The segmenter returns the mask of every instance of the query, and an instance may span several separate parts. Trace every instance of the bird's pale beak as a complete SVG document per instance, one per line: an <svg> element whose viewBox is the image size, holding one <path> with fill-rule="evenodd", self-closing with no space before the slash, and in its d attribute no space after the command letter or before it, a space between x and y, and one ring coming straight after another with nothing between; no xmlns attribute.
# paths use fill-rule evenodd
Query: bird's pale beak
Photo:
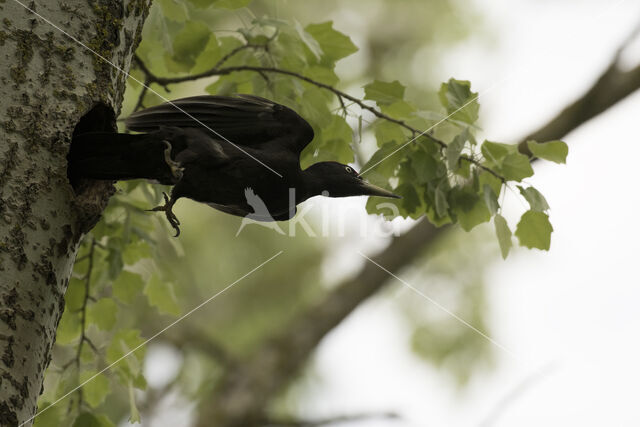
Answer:
<svg viewBox="0 0 640 427"><path fill-rule="evenodd" d="M363 181L360 186L363 195L368 195L384 197L400 199L402 197L395 194L385 189Z"/></svg>

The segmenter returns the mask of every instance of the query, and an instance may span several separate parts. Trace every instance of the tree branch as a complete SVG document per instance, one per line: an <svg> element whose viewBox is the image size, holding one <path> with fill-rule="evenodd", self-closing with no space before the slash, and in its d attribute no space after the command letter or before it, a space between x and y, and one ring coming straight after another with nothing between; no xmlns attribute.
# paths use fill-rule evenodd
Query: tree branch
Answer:
<svg viewBox="0 0 640 427"><path fill-rule="evenodd" d="M519 151L531 157L532 153L528 150L527 141L534 140L541 142L561 138L579 126L607 110L640 88L640 65L626 71L620 69L620 56L625 47L636 37L640 27L635 28L630 35L616 52L610 64L583 95L567 106L556 116L543 126L523 138L519 144Z"/></svg>
<svg viewBox="0 0 640 427"><path fill-rule="evenodd" d="M229 427L259 425L258 421L275 394L286 386L296 375L323 338L365 300L380 290L390 279L386 273L368 262L354 278L346 281L336 287L322 299L265 342L247 362L226 373L222 383L214 392L214 398L208 401L213 403L201 412L199 425L204 426L213 419L220 419L220 425ZM524 152L526 141L533 139L544 141L559 139L612 106L640 88L640 66L624 73L618 69L617 55L615 61L581 98L567 107L558 115L537 131L522 139L519 149ZM412 263L426 250L450 227L436 228L424 220L402 236L394 238L391 244L373 260L390 271L397 272Z"/></svg>
<svg viewBox="0 0 640 427"><path fill-rule="evenodd" d="M195 330L191 328L183 328L174 334L170 332L163 334L163 339L168 343L178 348L182 348L186 346L190 346L204 353L224 366L232 366L237 364L237 359L221 344L217 342L211 337L199 330Z"/></svg>
<svg viewBox="0 0 640 427"><path fill-rule="evenodd" d="M266 406L276 393L284 388L301 368L322 338L332 330L362 302L382 288L389 279L389 275L373 264L367 263L355 277L345 281L312 306L264 343L254 355L235 367L226 371L220 385L216 389L215 396L200 413L200 426L215 424L221 426L259 426ZM390 245L373 259L378 263L391 271L399 271L420 256L436 239L445 228L436 228L424 219L407 233L393 239Z"/></svg>
<svg viewBox="0 0 640 427"><path fill-rule="evenodd" d="M145 80L142 89L135 106L133 112L138 111L143 105L143 99L150 87L148 86L153 83L159 83L165 90L169 91L168 84L164 84L158 81L158 78L153 74L140 57L136 54L133 61L138 68L142 71L145 76ZM268 52L269 46L269 42L277 35L277 31L273 36L269 38L265 44L260 44L246 43L233 49L221 58L213 67L213 69L218 69L239 52L249 49L262 49ZM198 80L194 78L189 80Z"/></svg>
<svg viewBox="0 0 640 427"><path fill-rule="evenodd" d="M392 117L369 105L360 99L338 89L333 86L313 79L294 71L273 67L241 65L243 66L220 67L216 66L204 72L191 75L176 77L159 77L154 74L145 66L142 70L146 75L146 79L149 83L156 83L166 88L168 85L182 83L217 76L227 75L235 72L248 71L260 73L264 77L265 73L271 73L290 76L331 92L336 96L340 103L343 110L346 109L345 103L345 99L357 105L362 109L370 112L379 118L402 127L410 131L416 140L421 137L428 138L443 148L449 146L443 141L436 138L429 132L418 129L399 119ZM473 157L463 154L458 158L464 160L493 175L504 183L505 178ZM143 63L140 58L136 56L136 63Z"/></svg>

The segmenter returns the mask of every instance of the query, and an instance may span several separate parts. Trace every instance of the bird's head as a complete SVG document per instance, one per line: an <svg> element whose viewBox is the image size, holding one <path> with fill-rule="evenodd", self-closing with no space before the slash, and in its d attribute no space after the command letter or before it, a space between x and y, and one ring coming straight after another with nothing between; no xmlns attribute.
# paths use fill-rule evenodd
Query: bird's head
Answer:
<svg viewBox="0 0 640 427"><path fill-rule="evenodd" d="M385 189L376 186L365 181L352 167L337 162L330 161L326 162L320 162L312 165L304 171L305 181L311 196L316 195L326 195L330 197L341 197L365 195L377 196L393 198L399 198L401 197Z"/></svg>

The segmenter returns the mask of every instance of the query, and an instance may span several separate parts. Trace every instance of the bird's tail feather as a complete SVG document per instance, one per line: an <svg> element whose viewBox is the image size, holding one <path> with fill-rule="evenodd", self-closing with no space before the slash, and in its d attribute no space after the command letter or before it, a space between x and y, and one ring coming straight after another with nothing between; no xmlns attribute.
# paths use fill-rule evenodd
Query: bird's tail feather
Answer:
<svg viewBox="0 0 640 427"><path fill-rule="evenodd" d="M111 180L148 179L158 181L164 184L175 184L175 179L165 158L166 143L158 135L148 134L125 134L109 132L91 132L77 135L73 137L69 155L69 175L71 179L85 178Z"/></svg>

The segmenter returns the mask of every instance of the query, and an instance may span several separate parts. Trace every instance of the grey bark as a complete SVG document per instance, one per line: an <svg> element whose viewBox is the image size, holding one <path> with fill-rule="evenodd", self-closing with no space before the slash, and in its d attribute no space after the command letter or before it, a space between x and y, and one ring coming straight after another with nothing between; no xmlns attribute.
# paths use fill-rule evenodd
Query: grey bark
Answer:
<svg viewBox="0 0 640 427"><path fill-rule="evenodd" d="M82 182L72 187L68 181L66 156L74 127L85 131L113 129L125 87L126 76L98 57L95 52L127 71L149 6L149 0L75 0L36 2L24 0L0 0L0 224L0 426L30 425L35 414L45 371L49 363L57 325L64 309L64 296L79 243L83 236L97 221L112 191L110 183ZM92 49L93 53L69 38L42 18L48 20Z"/></svg>

